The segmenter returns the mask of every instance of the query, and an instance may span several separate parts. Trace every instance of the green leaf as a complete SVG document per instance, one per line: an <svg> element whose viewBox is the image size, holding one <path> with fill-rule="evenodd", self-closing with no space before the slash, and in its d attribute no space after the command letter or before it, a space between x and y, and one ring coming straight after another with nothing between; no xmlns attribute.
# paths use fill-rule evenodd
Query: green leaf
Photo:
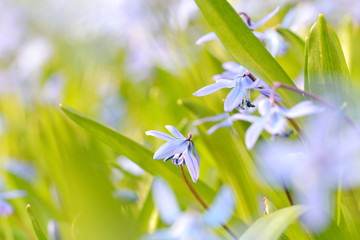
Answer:
<svg viewBox="0 0 360 240"><path fill-rule="evenodd" d="M286 73L271 55L264 47L260 40L256 38L240 17L227 1L211 0L196 0L197 4L208 23L230 54L243 66L260 78L271 85L273 82L277 81L294 86L294 84ZM279 88L278 92L279 94L287 104L291 105L302 99L302 97L291 92Z"/></svg>
<svg viewBox="0 0 360 240"><path fill-rule="evenodd" d="M352 89L349 72L346 63L343 51L338 38L335 32L326 22L324 16L320 14L317 21L312 28L309 36L306 41L305 70L304 76L305 78L305 90L320 96L327 94L327 99L336 104L340 104L346 101L351 105L355 102L353 98Z"/></svg>
<svg viewBox="0 0 360 240"><path fill-rule="evenodd" d="M27 211L30 217L32 224L34 230L36 234L38 239L41 240L48 240L48 238L47 236L42 229L36 217L32 211L31 208L30 204L28 204L27 207Z"/></svg>
<svg viewBox="0 0 360 240"><path fill-rule="evenodd" d="M252 239L270 240L279 239L282 233L287 229L289 225L293 222L306 211L306 207L297 205L298 206L293 206L281 209L262 217L250 226L240 238L239 240L254 240Z"/></svg>
<svg viewBox="0 0 360 240"><path fill-rule="evenodd" d="M83 128L99 140L103 142L112 148L117 152L133 161L150 174L155 175L159 175L165 178L170 184L179 196L187 197L187 199L194 199L185 185L181 177L180 170L172 165L167 166L161 161L153 160L153 152L136 142L126 137L112 129L93 120L69 107L62 105L59 106L70 119ZM194 187L206 201L210 201L215 195L214 191L201 181L199 180Z"/></svg>
<svg viewBox="0 0 360 240"><path fill-rule="evenodd" d="M305 42L297 35L288 29L280 28L276 28L277 32L281 35L290 46L291 50L293 50L299 58L300 57L303 61L305 50Z"/></svg>

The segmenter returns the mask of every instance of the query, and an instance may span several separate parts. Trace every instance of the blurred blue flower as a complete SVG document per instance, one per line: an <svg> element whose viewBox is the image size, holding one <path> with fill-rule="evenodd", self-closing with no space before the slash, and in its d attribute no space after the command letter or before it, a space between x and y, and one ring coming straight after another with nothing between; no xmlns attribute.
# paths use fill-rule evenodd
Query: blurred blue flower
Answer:
<svg viewBox="0 0 360 240"><path fill-rule="evenodd" d="M320 114L303 128L307 134L307 142L306 147L302 142L284 141L261 145L259 149L259 163L264 165L264 175L269 175L280 183L284 182L293 189L296 201L301 204L305 204L309 206L309 211L304 215L303 219L310 229L314 231L322 231L329 223L331 219L332 199L333 191L337 189L341 183L341 189L348 189L360 185L360 141L359 137L353 129L343 131L344 122L337 123L339 118L333 114Z"/></svg>
<svg viewBox="0 0 360 240"><path fill-rule="evenodd" d="M162 239L167 240L173 239L204 240L221 239L211 231L211 228L220 227L230 219L235 209L235 197L232 189L228 186L223 186L215 198L212 204L206 212L202 214L193 210L191 211L182 212L176 199L175 195L168 184L161 178L155 176L152 186L152 191L154 203L158 210L160 217L165 224L172 227L165 229L160 229L149 235L144 236L142 240L158 240Z"/></svg>
<svg viewBox="0 0 360 240"><path fill-rule="evenodd" d="M172 158L174 164L178 165L182 165L186 163L188 169L191 177L195 183L199 177L199 169L200 161L199 156L197 152L191 139L192 136L190 132L186 139L174 126L166 125L167 130L175 137L173 137L165 133L153 130L148 131L144 132L148 135L156 137L164 140L168 141L160 147L155 153L153 158L157 160L160 159L166 159L163 161L167 161Z"/></svg>
<svg viewBox="0 0 360 240"><path fill-rule="evenodd" d="M278 135L283 136L286 132L287 122L286 118L296 118L321 112L325 108L314 105L311 101L304 101L299 103L293 107L289 109L287 109L274 103L273 105L268 98L261 101L258 106L258 111L261 116L246 115L240 113L232 115L232 121L239 120L247 121L253 123L247 130L245 136L245 144L248 149L252 149L259 137L261 133L264 129L268 132L273 135Z"/></svg>
<svg viewBox="0 0 360 240"><path fill-rule="evenodd" d="M246 19L246 21L244 21L248 27L252 30L253 30L260 27L270 20L270 19L278 13L280 9L279 5L277 8L276 8L271 12L257 22L255 23L252 22L248 16L243 13L239 13L245 15ZM203 44L204 43L218 38L216 34L214 32L210 32L199 38L196 42L197 45ZM259 32L254 32L254 34L257 38L258 36Z"/></svg>
<svg viewBox="0 0 360 240"><path fill-rule="evenodd" d="M270 28L266 30L265 29L264 33L258 32L256 35L265 45L266 48L270 53L273 57L280 56L284 55L287 51L289 47L288 46L288 45L284 39L275 29Z"/></svg>
<svg viewBox="0 0 360 240"><path fill-rule="evenodd" d="M20 190L11 190L13 191L1 192L0 195L0 216L6 217L7 216L11 215L14 211L14 209L12 205L6 201L4 200L7 200L15 198L22 197L26 196L26 191Z"/></svg>
<svg viewBox="0 0 360 240"><path fill-rule="evenodd" d="M253 89L268 97L269 97L271 92L271 88L264 82L260 78L254 81L246 74L247 70L238 64L234 62L227 62L223 64L223 68L227 70L221 74L213 76L215 83L204 87L195 92L193 95L198 97L208 95L213 93L221 89L226 88L233 88L229 93L226 98L224 104L224 111L229 112L233 111L235 108L239 108L243 109L255 107L251 102L250 95L250 90ZM280 97L276 93L275 100L282 101Z"/></svg>

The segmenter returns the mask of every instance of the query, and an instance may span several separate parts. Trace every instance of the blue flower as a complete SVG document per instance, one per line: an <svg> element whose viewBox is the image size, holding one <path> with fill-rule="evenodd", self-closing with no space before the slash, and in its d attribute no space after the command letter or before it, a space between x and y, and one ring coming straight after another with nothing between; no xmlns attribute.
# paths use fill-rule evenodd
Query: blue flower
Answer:
<svg viewBox="0 0 360 240"><path fill-rule="evenodd" d="M239 107L244 110L247 108L256 107L251 103L250 94L250 90L253 89L268 97L269 97L271 92L271 88L264 82L260 78L254 81L246 74L247 70L241 66L234 62L228 62L223 64L223 67L228 70L219 75L214 76L215 83L204 87L195 92L193 95L198 97L208 95L213 93L221 89L226 88L232 88L232 89L227 96L224 103L224 111L230 112ZM276 93L275 100L282 101L280 97Z"/></svg>
<svg viewBox="0 0 360 240"><path fill-rule="evenodd" d="M155 153L153 158L157 160L160 159L166 159L163 161L167 161L172 158L174 164L178 165L182 165L186 163L188 169L191 177L195 183L199 177L199 169L200 161L199 156L197 152L191 139L192 135L190 133L186 139L174 126L167 125L166 128L174 137L171 136L165 133L153 130L147 131L146 134L152 136L168 141L160 147Z"/></svg>
<svg viewBox="0 0 360 240"><path fill-rule="evenodd" d="M278 135L282 136L287 133L285 130L287 126L287 118L296 118L321 112L325 108L314 105L311 101L304 101L299 103L293 107L289 109L287 109L274 103L273 105L270 100L271 99L266 98L261 101L258 106L258 111L260 114L260 118L259 116L247 115L239 113L231 116L232 121L239 120L247 121L253 123L247 130L245 136L245 142L247 149L252 149L257 141L261 133L264 129L268 132L273 135Z"/></svg>
<svg viewBox="0 0 360 240"><path fill-rule="evenodd" d="M258 28L263 25L267 22L274 16L279 12L280 8L279 5L278 7L261 19L256 23L254 23L247 17L248 18L246 22L245 20L246 25L252 30ZM196 42L197 45L203 44L204 43L218 38L216 34L213 32L209 32L211 33L206 34L198 39ZM260 37L257 35L261 34L260 35L262 34L258 32L254 32L254 34L256 37Z"/></svg>
<svg viewBox="0 0 360 240"><path fill-rule="evenodd" d="M0 195L0 216L4 216L5 217L11 215L14 211L14 209L12 205L6 201L5 200L26 196L26 192L22 190L12 190L14 191L1 192Z"/></svg>
<svg viewBox="0 0 360 240"><path fill-rule="evenodd" d="M220 227L230 219L235 209L235 197L232 189L228 186L222 186L218 194L209 209L203 214L193 210L182 212L176 199L175 195L169 185L160 177L155 177L152 186L152 191L154 203L159 213L160 217L165 224L172 227L165 229L160 229L151 234L144 236L142 240L167 240L171 239L206 240L220 240L220 238L211 231L211 228Z"/></svg>
<svg viewBox="0 0 360 240"><path fill-rule="evenodd" d="M354 129L342 129L345 123L342 121L338 123L339 116L324 113L314 118L310 123L305 125L304 129L307 134L307 142L306 147L302 142L286 141L282 141L266 144L262 144L259 148L259 164L263 165L264 174L280 183L284 182L293 189L294 195L297 203L309 206L309 211L304 215L303 219L310 229L314 231L323 231L330 221L333 198L333 191L337 190L341 182L341 189L349 189L360 185L360 141L359 137Z"/></svg>

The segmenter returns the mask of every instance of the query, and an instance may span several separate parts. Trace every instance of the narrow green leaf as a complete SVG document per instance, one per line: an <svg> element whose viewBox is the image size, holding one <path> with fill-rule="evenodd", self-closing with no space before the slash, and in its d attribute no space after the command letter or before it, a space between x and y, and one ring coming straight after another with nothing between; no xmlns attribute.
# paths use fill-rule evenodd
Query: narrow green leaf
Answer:
<svg viewBox="0 0 360 240"><path fill-rule="evenodd" d="M227 1L211 0L195 0L202 13L212 29L216 34L227 50L239 63L263 80L271 85L273 82L277 81L294 86L294 84L286 73L271 55L264 47L260 40L256 38L240 17ZM300 100L301 96L279 88L278 92L283 99L287 104L291 105Z"/></svg>
<svg viewBox="0 0 360 240"><path fill-rule="evenodd" d="M307 210L304 206L292 206L285 208L276 211L258 219L255 223L250 226L240 238L239 240L255 240L253 239L270 240L279 239L282 233L287 229L289 225L293 222Z"/></svg>
<svg viewBox="0 0 360 240"><path fill-rule="evenodd" d="M354 103L351 84L349 71L347 67L343 51L338 38L335 32L326 22L324 16L320 14L317 21L312 28L309 36L306 41L305 71L304 75L305 79L305 90L320 96L325 95L329 101L331 101L336 104L340 104L346 101L351 105Z"/></svg>
<svg viewBox="0 0 360 240"><path fill-rule="evenodd" d="M285 40L290 46L291 50L293 50L299 58L303 61L305 52L305 44L304 40L290 30L288 29L280 28L276 28L277 32L282 35L282 36Z"/></svg>
<svg viewBox="0 0 360 240"><path fill-rule="evenodd" d="M67 106L61 105L59 106L70 119L83 128L99 140L103 142L112 148L117 152L127 157L144 169L144 170L153 175L159 175L165 178L169 182L179 195L188 197L186 199L193 199L193 198L186 187L181 177L180 170L172 166L167 166L161 161L153 160L153 152L136 142L124 136L112 129L97 122ZM215 196L215 192L200 180L194 186L199 193L206 201L210 201Z"/></svg>
<svg viewBox="0 0 360 240"><path fill-rule="evenodd" d="M30 217L32 224L34 230L36 234L38 239L41 240L48 240L48 238L47 236L42 229L36 217L32 211L31 208L30 204L28 204L27 207L27 211Z"/></svg>

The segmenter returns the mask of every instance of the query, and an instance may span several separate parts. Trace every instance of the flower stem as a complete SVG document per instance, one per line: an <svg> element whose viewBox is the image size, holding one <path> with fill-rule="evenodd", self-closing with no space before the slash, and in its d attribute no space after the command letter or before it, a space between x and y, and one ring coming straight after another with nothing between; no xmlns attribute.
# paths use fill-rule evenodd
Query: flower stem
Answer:
<svg viewBox="0 0 360 240"><path fill-rule="evenodd" d="M285 191L286 195L291 206L295 205L294 204L294 203L293 201L290 193L285 182L286 181L282 181L283 187Z"/></svg>
<svg viewBox="0 0 360 240"><path fill-rule="evenodd" d="M198 201L202 206L203 207L207 210L209 209L209 207L201 197L196 191L188 180L184 172L183 167L184 166L180 165L181 174L188 188L193 195ZM225 224L222 225L222 226L235 240L239 239L238 238L234 232L230 229L230 227Z"/></svg>

